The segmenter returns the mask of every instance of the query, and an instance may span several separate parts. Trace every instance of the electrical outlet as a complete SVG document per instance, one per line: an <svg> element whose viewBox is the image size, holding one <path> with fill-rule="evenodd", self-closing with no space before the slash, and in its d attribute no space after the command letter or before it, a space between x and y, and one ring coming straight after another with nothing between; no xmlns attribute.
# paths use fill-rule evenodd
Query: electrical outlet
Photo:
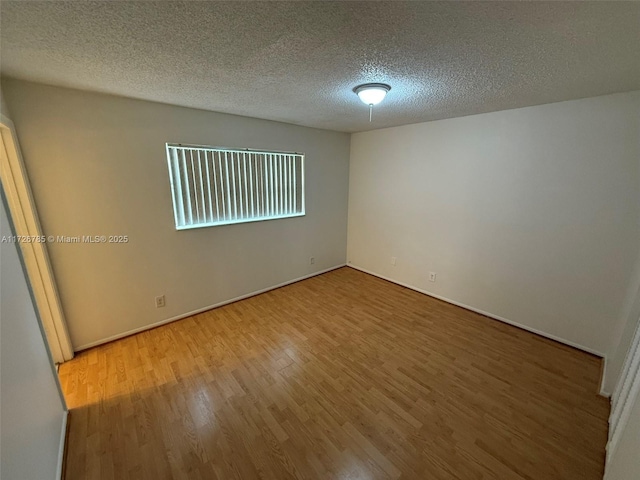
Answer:
<svg viewBox="0 0 640 480"><path fill-rule="evenodd" d="M159 296L158 295L155 299L155 304L156 308L161 308L165 306L165 296L163 295Z"/></svg>
<svg viewBox="0 0 640 480"><path fill-rule="evenodd" d="M396 264L396 257L391 257L391 265L395 266Z"/></svg>
<svg viewBox="0 0 640 480"><path fill-rule="evenodd" d="M432 282L436 282L436 273L434 272L429 272L429 281Z"/></svg>
<svg viewBox="0 0 640 480"><path fill-rule="evenodd" d="M311 265L315 264L315 258L313 257L309 257L309 264Z"/></svg>

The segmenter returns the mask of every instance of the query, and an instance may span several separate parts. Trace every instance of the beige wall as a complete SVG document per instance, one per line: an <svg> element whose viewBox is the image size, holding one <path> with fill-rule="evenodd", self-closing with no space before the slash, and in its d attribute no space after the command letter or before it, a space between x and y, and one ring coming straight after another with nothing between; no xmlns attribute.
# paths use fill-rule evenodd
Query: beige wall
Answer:
<svg viewBox="0 0 640 480"><path fill-rule="evenodd" d="M0 242L0 446L0 471L3 479L55 479L60 470L65 408L54 370L44 342L43 332L40 327L15 243ZM12 235L4 202L0 200L0 237Z"/></svg>
<svg viewBox="0 0 640 480"><path fill-rule="evenodd" d="M345 263L348 185L349 135L279 123L3 79L3 89L13 117L45 235L129 235L129 244L71 244L53 243L48 246L73 344L77 349L199 309ZM175 231L165 152L165 142L172 142L305 152L306 217L182 231ZM156 310L153 298L165 293L167 306ZM310 256L315 257L315 265L309 265Z"/></svg>
<svg viewBox="0 0 640 480"><path fill-rule="evenodd" d="M624 319L622 313L640 243L640 154L639 133L640 91L353 134L351 145L349 207L348 261L354 266L486 312L600 354L612 354ZM428 282L429 271L437 272L437 282ZM396 266L391 265L390 257L397 257Z"/></svg>

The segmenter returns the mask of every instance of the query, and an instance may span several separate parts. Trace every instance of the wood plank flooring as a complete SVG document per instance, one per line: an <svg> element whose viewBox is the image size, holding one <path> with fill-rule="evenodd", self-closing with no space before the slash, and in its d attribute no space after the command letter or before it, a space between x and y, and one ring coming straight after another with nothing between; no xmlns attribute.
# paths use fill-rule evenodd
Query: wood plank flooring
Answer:
<svg viewBox="0 0 640 480"><path fill-rule="evenodd" d="M597 395L601 359L346 267L313 278L83 352L60 367L60 377L71 412L66 473L66 480L183 479L422 479L579 480L602 479L609 407L607 400Z"/></svg>

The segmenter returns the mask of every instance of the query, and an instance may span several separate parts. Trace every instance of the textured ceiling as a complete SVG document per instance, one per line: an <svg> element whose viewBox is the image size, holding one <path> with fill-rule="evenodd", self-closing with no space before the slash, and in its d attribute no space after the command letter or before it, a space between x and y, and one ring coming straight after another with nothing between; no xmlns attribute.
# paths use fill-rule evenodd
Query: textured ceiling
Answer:
<svg viewBox="0 0 640 480"><path fill-rule="evenodd" d="M626 2L169 2L5 1L1 1L1 66L3 75L46 83L323 128L351 132L612 93L640 89L640 3ZM362 82L386 82L393 87L386 100L374 109L373 123L369 123L367 110L351 89Z"/></svg>

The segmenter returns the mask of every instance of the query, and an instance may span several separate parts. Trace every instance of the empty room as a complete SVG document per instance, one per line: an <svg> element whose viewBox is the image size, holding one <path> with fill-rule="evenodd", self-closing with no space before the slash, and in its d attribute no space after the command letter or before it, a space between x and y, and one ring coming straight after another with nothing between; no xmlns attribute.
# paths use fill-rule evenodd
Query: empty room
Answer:
<svg viewBox="0 0 640 480"><path fill-rule="evenodd" d="M284 480L288 479L543 480L639 480L640 471L640 2L534 1L30 1L0 1L0 168L2 187L0 306L0 475L3 480Z"/></svg>

